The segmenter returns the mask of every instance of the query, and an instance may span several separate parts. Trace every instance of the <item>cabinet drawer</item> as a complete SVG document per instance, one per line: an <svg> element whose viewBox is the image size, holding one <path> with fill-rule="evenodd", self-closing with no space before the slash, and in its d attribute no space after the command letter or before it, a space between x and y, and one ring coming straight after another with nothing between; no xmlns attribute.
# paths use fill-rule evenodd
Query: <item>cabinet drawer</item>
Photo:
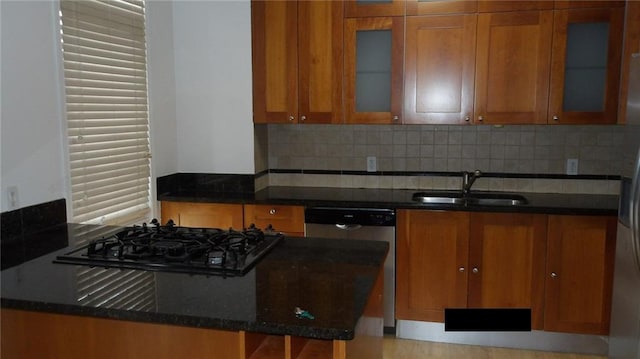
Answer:
<svg viewBox="0 0 640 359"><path fill-rule="evenodd" d="M268 205L248 205L244 205L244 227L254 224L259 228L265 229L269 224L276 230L284 233L300 235L304 234L304 208L300 206Z"/></svg>

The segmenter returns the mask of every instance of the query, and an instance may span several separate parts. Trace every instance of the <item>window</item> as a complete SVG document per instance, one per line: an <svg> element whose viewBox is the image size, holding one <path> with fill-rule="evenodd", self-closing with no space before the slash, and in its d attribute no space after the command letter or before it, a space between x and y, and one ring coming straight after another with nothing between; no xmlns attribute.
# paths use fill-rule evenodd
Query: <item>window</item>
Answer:
<svg viewBox="0 0 640 359"><path fill-rule="evenodd" d="M130 224L148 219L150 214L150 158L147 93L144 1L138 0L89 0L73 1L61 0L61 18L69 152L73 221L80 223Z"/></svg>

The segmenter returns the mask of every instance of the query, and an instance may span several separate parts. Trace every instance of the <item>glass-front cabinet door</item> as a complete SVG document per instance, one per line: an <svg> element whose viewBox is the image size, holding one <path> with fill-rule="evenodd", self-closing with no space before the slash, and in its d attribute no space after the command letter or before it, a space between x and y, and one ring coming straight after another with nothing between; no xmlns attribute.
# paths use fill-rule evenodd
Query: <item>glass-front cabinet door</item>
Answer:
<svg viewBox="0 0 640 359"><path fill-rule="evenodd" d="M345 39L344 43L345 65L345 111L346 123L371 123L384 124L399 123L401 119L402 91L403 21L403 17L377 17L375 18L354 18L345 20Z"/></svg>
<svg viewBox="0 0 640 359"><path fill-rule="evenodd" d="M624 8L602 8L600 9L575 9L555 11L550 100L548 119L549 124L591 124L616 123L622 40Z"/></svg>

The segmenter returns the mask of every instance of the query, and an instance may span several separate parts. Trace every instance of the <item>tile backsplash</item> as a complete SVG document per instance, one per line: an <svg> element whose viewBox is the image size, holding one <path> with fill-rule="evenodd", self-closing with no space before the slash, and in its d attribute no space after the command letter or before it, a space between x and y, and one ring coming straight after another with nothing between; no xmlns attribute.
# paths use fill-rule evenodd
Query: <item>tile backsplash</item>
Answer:
<svg viewBox="0 0 640 359"><path fill-rule="evenodd" d="M322 185L342 187L447 188L458 186L458 178L383 176L356 176L345 174L338 176L304 174L304 170L337 171L367 171L367 157L376 156L377 170L384 172L458 172L479 169L483 172L530 175L565 175L567 159L578 159L578 175L605 176L616 176L621 174L625 127L616 125L572 126L532 125L495 126L487 125L459 126L437 125L268 125L258 131L263 139L259 152L268 151L261 166L279 170L302 170L302 174L269 174L268 185ZM577 180L570 183L563 179L547 179L543 180L487 178L477 183L481 188L497 190L509 189L542 192L617 192L617 181L593 181Z"/></svg>

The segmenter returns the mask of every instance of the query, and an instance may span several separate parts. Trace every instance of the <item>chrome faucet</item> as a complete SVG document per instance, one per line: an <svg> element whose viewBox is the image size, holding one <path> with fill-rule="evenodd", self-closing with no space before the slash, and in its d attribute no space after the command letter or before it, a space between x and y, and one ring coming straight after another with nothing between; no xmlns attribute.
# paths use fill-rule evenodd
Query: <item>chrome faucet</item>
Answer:
<svg viewBox="0 0 640 359"><path fill-rule="evenodd" d="M476 179L482 175L482 172L479 170L474 170L476 171L469 173L471 172L463 171L462 174L463 178L462 185L462 191L463 195L467 195L470 191L472 186Z"/></svg>

